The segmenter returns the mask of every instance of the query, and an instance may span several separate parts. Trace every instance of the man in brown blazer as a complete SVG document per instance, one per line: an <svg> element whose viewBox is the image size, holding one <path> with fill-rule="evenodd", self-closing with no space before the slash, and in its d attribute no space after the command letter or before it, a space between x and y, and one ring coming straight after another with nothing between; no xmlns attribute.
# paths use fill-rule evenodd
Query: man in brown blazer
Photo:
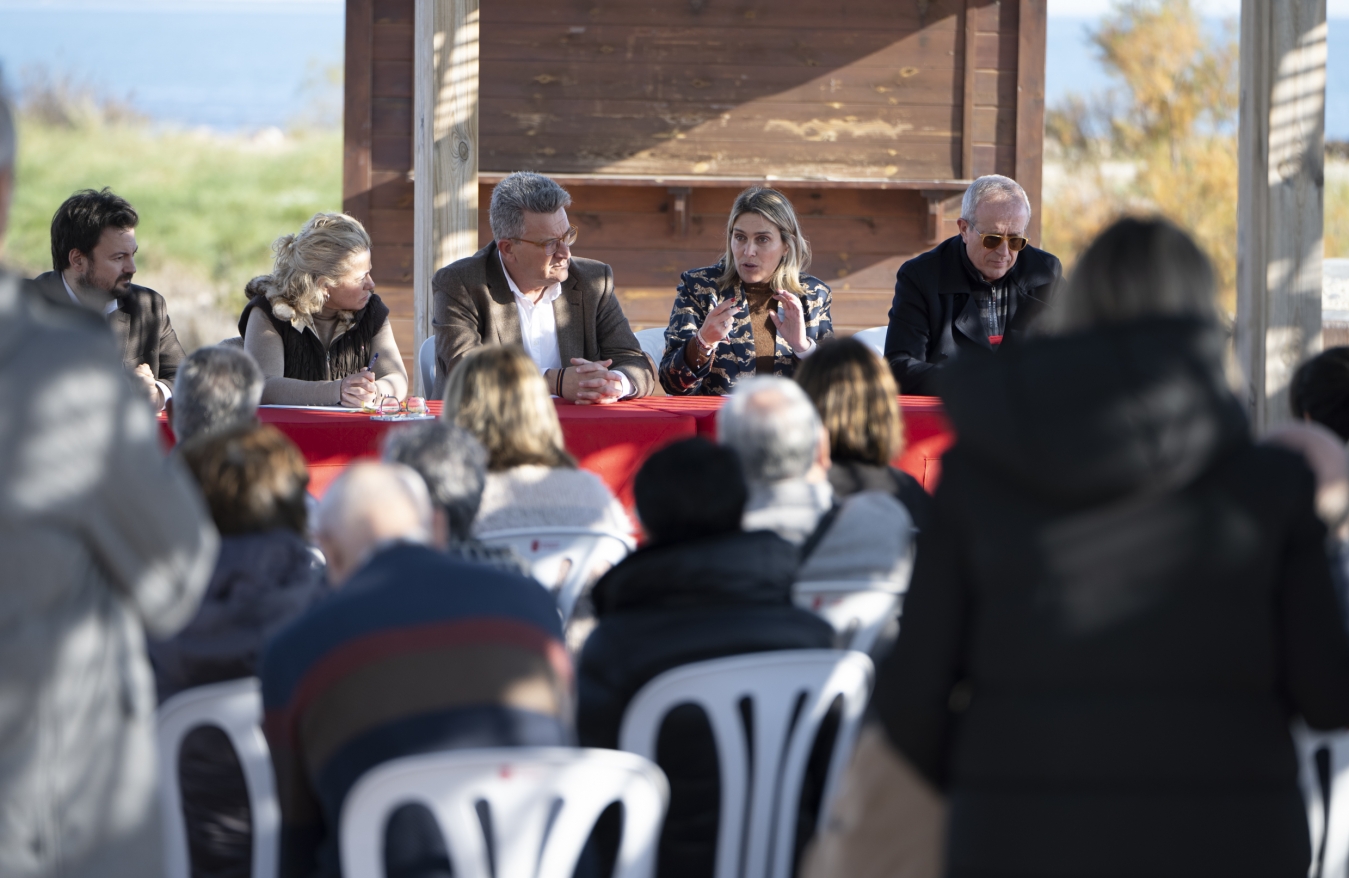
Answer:
<svg viewBox="0 0 1349 878"><path fill-rule="evenodd" d="M443 396L447 376L464 356L481 345L513 344L522 346L538 365L553 394L583 404L603 404L651 393L656 378L614 294L612 269L602 262L574 257L569 249L576 239L576 229L570 225L565 210L572 199L554 180L538 174L522 172L509 175L494 188L489 217L495 240L479 252L440 269L433 278L433 324L436 334L436 397Z"/></svg>
<svg viewBox="0 0 1349 878"><path fill-rule="evenodd" d="M105 188L101 191L85 190L75 193L62 204L52 219L51 239L54 270L38 276L31 283L38 293L56 304L79 304L105 315L126 368L135 377L156 410L162 410L172 394L172 385L184 353L168 316L164 298L155 291L130 283L136 271L135 258L137 247L135 236L138 215L129 203Z"/></svg>

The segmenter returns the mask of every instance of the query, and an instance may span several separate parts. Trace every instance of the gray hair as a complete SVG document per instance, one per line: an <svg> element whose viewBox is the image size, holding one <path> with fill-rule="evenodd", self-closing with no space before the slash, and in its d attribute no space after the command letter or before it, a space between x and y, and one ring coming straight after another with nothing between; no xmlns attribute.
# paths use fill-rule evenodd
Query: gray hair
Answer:
<svg viewBox="0 0 1349 878"><path fill-rule="evenodd" d="M17 136L13 110L2 91L0 91L0 173L14 166L17 150Z"/></svg>
<svg viewBox="0 0 1349 878"><path fill-rule="evenodd" d="M1052 297L1039 328L1049 334L1071 333L1102 325L1156 316L1189 316L1216 324L1215 275L1210 260L1186 232L1162 217L1126 217L1109 226L1082 252L1067 284Z"/></svg>
<svg viewBox="0 0 1349 878"><path fill-rule="evenodd" d="M979 205L986 201L1019 200L1025 207L1028 219L1031 215L1031 205L1028 197L1023 188L1014 180L1005 176L993 174L979 177L966 190L962 200L961 218L971 223Z"/></svg>
<svg viewBox="0 0 1349 878"><path fill-rule="evenodd" d="M531 172L516 172L505 177L494 187L490 202L489 221L495 241L518 238L524 233L524 212L550 214L571 204L571 195L550 177Z"/></svg>
<svg viewBox="0 0 1349 878"><path fill-rule="evenodd" d="M195 351L182 362L175 378L172 411L172 427L179 443L195 436L218 432L248 422L254 418L262 395L264 376L253 358L243 350L222 346L207 346Z"/></svg>
<svg viewBox="0 0 1349 878"><path fill-rule="evenodd" d="M817 411L804 390L794 382L781 377L755 376L738 382L733 393L717 414L717 428L720 443L738 452L750 483L768 483L804 477L814 462L820 440L821 424Z"/></svg>
<svg viewBox="0 0 1349 878"><path fill-rule="evenodd" d="M418 473L425 483L433 503L442 509L447 516L452 542L470 539L472 525L479 509L485 485L488 461L488 452L467 430L441 420L415 423L390 432L384 442L382 456L385 462L403 464Z"/></svg>

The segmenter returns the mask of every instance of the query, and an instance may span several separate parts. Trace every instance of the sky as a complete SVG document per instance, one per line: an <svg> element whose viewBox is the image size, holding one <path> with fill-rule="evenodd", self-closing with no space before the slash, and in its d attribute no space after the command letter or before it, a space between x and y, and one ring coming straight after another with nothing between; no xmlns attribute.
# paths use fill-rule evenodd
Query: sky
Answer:
<svg viewBox="0 0 1349 878"><path fill-rule="evenodd" d="M1085 18L1101 16L1110 11L1113 5L1111 0L1048 0L1048 14L1052 17L1078 17ZM1241 0L1193 0L1204 16L1226 16L1235 17L1240 14ZM1327 0L1327 16L1331 18L1349 18L1349 0Z"/></svg>

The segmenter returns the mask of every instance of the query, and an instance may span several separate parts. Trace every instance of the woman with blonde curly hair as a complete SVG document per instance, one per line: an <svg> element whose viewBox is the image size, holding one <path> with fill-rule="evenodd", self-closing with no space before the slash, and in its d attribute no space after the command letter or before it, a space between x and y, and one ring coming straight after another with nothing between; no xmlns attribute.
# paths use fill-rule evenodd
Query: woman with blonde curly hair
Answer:
<svg viewBox="0 0 1349 878"><path fill-rule="evenodd" d="M387 396L405 399L409 381L389 321L389 310L373 291L370 238L359 221L342 213L318 213L296 234L283 236L274 243L275 260L272 274L252 279L245 290L249 298L238 325L246 349L260 365L265 377L262 404L357 406Z"/></svg>
<svg viewBox="0 0 1349 878"><path fill-rule="evenodd" d="M605 484L595 474L579 469L564 445L561 427L547 385L533 360L520 346L487 346L469 353L448 377L442 418L472 433L489 452L488 475L474 529L479 534L510 528L560 526L589 527L630 533L633 524Z"/></svg>
<svg viewBox="0 0 1349 878"><path fill-rule="evenodd" d="M665 335L666 345L658 375L667 393L681 395L722 395L730 393L741 375L773 375L791 379L799 363L814 352L816 343L832 336L831 291L823 282L805 273L812 255L790 200L773 188L751 187L736 197L728 220L726 253L718 264L683 273Z"/></svg>

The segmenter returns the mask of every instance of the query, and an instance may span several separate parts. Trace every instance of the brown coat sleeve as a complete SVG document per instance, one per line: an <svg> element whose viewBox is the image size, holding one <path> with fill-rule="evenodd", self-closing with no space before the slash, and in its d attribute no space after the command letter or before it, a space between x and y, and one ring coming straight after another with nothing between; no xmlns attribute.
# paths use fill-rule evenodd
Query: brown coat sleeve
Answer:
<svg viewBox="0 0 1349 878"><path fill-rule="evenodd" d="M473 293L473 288L485 285L485 278L475 276L475 257L470 257L440 269L434 276L432 282L432 324L435 334L436 373L433 398L443 399L447 375L464 356L487 341L488 315Z"/></svg>

